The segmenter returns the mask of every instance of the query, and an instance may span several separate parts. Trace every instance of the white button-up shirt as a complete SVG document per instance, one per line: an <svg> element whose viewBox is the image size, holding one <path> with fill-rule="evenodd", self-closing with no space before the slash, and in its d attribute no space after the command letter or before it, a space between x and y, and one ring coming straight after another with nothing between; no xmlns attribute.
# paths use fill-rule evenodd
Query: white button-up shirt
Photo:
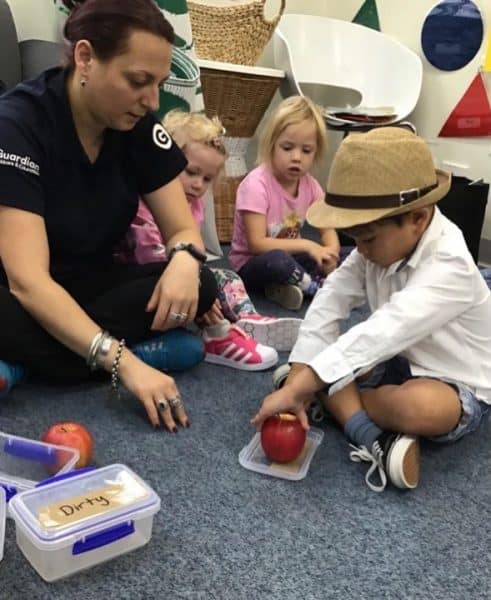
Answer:
<svg viewBox="0 0 491 600"><path fill-rule="evenodd" d="M335 392L375 366L397 355L407 357L412 375L439 378L466 384L479 399L491 404L491 294L467 248L461 231L436 208L432 220L410 258L382 268L367 260L355 249L339 268L330 275L311 303L300 329L298 339L290 355L289 361L308 364L324 382L331 383L330 393ZM367 302L372 313L368 318L340 336L339 322L348 317L352 309Z"/></svg>

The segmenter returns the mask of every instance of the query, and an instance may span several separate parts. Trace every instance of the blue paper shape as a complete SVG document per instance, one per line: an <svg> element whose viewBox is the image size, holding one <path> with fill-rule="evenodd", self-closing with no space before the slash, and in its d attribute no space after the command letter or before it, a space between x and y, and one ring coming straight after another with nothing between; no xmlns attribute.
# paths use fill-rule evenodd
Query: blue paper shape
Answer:
<svg viewBox="0 0 491 600"><path fill-rule="evenodd" d="M470 0L444 0L432 8L425 20L422 28L421 37L422 49L427 60L436 68L446 71L458 70L468 64L474 57L482 44L483 36L483 23L481 14L475 3Z"/></svg>

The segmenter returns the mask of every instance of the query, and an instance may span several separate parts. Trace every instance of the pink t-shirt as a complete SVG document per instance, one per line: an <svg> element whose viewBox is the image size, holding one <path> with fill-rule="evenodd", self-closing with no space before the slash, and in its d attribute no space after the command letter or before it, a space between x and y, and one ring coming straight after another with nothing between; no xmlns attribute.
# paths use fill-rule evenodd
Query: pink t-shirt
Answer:
<svg viewBox="0 0 491 600"><path fill-rule="evenodd" d="M158 227L150 211L142 200L140 200L137 213L124 240L116 249L115 256L118 262L144 264L152 262L164 261L166 259L165 250L165 246ZM200 228L204 220L204 202L201 197L189 204L194 220Z"/></svg>
<svg viewBox="0 0 491 600"><path fill-rule="evenodd" d="M248 246L243 218L243 210L265 215L267 224L267 237L286 238L292 239L301 237L300 230L304 223L307 210L312 203L324 196L324 191L315 178L308 173L299 180L297 197L293 196L283 188L266 165L260 165L249 173L241 182L237 191L233 234L229 256L229 261L236 272L254 255L250 251Z"/></svg>

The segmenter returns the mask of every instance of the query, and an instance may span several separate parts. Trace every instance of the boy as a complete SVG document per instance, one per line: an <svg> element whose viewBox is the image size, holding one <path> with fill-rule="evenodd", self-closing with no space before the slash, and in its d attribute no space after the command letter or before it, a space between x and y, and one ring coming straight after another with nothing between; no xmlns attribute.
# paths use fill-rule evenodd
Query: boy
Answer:
<svg viewBox="0 0 491 600"><path fill-rule="evenodd" d="M365 481L373 491L382 491L388 481L402 489L416 488L419 478L419 435L438 441L454 441L476 429L491 404L491 299L489 290L474 263L459 229L441 214L435 205L450 188L450 174L435 169L430 152L423 139L399 127L386 127L347 137L340 145L330 171L326 197L309 208L306 219L314 226L342 229L355 240L356 249L326 281L309 308L290 356L291 369L282 388L269 395L252 421L257 427L270 415L285 410L297 414L306 430L308 426L306 411L316 394L330 414L340 423L352 444L351 460L371 462ZM339 322L350 314L351 309L368 301L371 317L339 336ZM376 471L381 483L372 482Z"/></svg>

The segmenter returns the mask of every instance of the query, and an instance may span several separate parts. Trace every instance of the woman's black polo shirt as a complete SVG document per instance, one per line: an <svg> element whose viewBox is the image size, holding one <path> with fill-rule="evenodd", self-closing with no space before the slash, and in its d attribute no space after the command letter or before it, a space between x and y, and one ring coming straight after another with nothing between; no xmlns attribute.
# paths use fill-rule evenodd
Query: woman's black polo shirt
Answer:
<svg viewBox="0 0 491 600"><path fill-rule="evenodd" d="M186 165L185 157L153 115L149 114L142 118L131 131L106 130L102 149L95 163L91 164L80 142L76 132L66 91L66 73L60 68L47 70L37 78L20 84L0 98L0 204L26 210L44 216L50 251L50 267L53 277L62 281L65 275L72 277L79 270L86 271L90 266L110 262L114 245L123 237L136 213L139 196L156 190L174 179Z"/></svg>

